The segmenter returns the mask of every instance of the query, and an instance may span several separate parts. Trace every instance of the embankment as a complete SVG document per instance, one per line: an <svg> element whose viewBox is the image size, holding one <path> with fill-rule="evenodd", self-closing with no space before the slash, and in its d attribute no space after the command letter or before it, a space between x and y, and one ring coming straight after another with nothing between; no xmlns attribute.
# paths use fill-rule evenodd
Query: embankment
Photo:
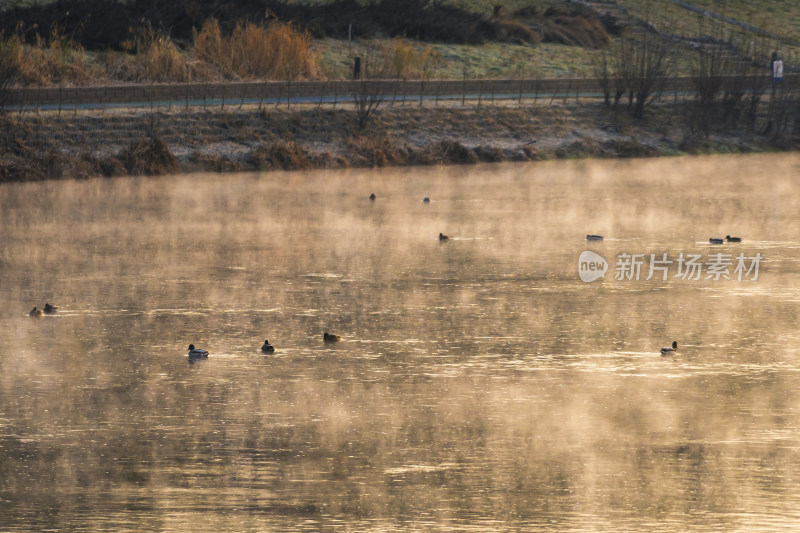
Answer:
<svg viewBox="0 0 800 533"><path fill-rule="evenodd" d="M797 140L734 132L697 140L682 129L681 106L666 104L652 107L645 121L632 120L624 111L615 112L596 102L567 104L455 106L388 105L375 114L364 131L357 130L355 112L348 109L321 109L313 106L284 109L231 108L213 111L81 111L8 114L0 118L0 181L10 181L131 175L155 175L182 172L367 167L469 163L591 157L636 157L705 152L743 152L797 148Z"/></svg>

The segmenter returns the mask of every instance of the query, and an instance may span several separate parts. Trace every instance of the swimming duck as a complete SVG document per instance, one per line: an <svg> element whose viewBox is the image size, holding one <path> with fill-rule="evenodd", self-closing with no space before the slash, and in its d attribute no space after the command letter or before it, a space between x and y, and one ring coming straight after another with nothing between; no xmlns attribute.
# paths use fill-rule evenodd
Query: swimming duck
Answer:
<svg viewBox="0 0 800 533"><path fill-rule="evenodd" d="M603 236L599 235L590 234L586 236L586 240L589 241L599 241L603 240Z"/></svg>
<svg viewBox="0 0 800 533"><path fill-rule="evenodd" d="M58 306L54 306L48 303L46 303L43 309L45 314L52 314L57 312L59 308Z"/></svg>
<svg viewBox="0 0 800 533"><path fill-rule="evenodd" d="M261 348L262 352L267 353L272 353L274 352L274 348L271 344L270 345L268 340L264 340L264 344Z"/></svg>
<svg viewBox="0 0 800 533"><path fill-rule="evenodd" d="M34 318L38 318L42 317L42 312L43 311L39 310L36 306L30 311L29 316Z"/></svg>
<svg viewBox="0 0 800 533"><path fill-rule="evenodd" d="M710 244L721 244L724 242L722 238L710 238L709 241Z"/></svg>
<svg viewBox="0 0 800 533"><path fill-rule="evenodd" d="M327 343L336 343L341 341L341 337L338 335L328 334L330 333L325 332L323 336L323 341Z"/></svg>
<svg viewBox="0 0 800 533"><path fill-rule="evenodd" d="M426 197L423 199L423 203L430 203L430 201L429 197Z"/></svg>
<svg viewBox="0 0 800 533"><path fill-rule="evenodd" d="M374 201L376 198L376 196L373 192L369 197L370 200Z"/></svg>
<svg viewBox="0 0 800 533"><path fill-rule="evenodd" d="M193 344L190 344L188 348L188 356L191 358L208 358L208 351L200 349L195 348Z"/></svg>
<svg viewBox="0 0 800 533"><path fill-rule="evenodd" d="M673 341L672 346L670 347L664 347L660 349L661 354L670 354L676 352L678 348L677 345L677 341Z"/></svg>
<svg viewBox="0 0 800 533"><path fill-rule="evenodd" d="M448 241L449 239L449 237L440 232L439 236L439 240L442 241Z"/></svg>
<svg viewBox="0 0 800 533"><path fill-rule="evenodd" d="M739 237L732 237L729 235L728 234L725 238L726 241L729 242L740 242L743 240Z"/></svg>

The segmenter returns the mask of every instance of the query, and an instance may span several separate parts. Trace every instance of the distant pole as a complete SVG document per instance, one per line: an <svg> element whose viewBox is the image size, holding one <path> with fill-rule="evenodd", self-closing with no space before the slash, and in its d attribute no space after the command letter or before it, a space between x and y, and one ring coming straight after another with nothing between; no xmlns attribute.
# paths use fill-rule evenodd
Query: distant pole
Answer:
<svg viewBox="0 0 800 533"><path fill-rule="evenodd" d="M348 53L352 52L351 51L351 47L352 29L352 24L349 24L348 29Z"/></svg>

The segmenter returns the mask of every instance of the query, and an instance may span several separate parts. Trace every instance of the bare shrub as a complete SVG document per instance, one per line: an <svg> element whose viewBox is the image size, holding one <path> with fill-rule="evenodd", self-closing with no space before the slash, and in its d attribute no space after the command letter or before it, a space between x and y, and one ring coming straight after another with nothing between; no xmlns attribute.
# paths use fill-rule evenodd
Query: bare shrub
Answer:
<svg viewBox="0 0 800 533"><path fill-rule="evenodd" d="M660 97L668 81L673 75L672 57L668 43L646 30L639 38L628 37L623 39L617 49L616 62L616 72L617 94L621 97L626 87L629 94L629 107L636 118L643 118L645 108Z"/></svg>
<svg viewBox="0 0 800 533"><path fill-rule="evenodd" d="M362 55L362 71L359 79L354 80L352 86L352 95L357 117L357 126L359 130L364 129L371 116L376 113L379 107L385 100L391 86L387 79L391 70L386 54L386 50L376 45L371 45L366 47Z"/></svg>
<svg viewBox="0 0 800 533"><path fill-rule="evenodd" d="M610 107L611 103L612 81L613 74L607 51L604 50L600 56L600 62L593 64L593 74L599 85L604 97L604 104Z"/></svg>

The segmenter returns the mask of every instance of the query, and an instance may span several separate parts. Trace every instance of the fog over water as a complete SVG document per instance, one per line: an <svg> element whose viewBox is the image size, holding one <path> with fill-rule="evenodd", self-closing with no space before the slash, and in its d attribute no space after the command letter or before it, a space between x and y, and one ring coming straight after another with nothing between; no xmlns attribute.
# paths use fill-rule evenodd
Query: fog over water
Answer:
<svg viewBox="0 0 800 533"><path fill-rule="evenodd" d="M0 185L0 530L183 531L453 530L458 531L794 531L800 527L800 277L800 155L762 155L548 162L476 166L127 178ZM579 278L579 256L588 249L607 262L606 276L588 283ZM682 276L678 259L694 255L702 263L700 279ZM27 312L48 302L61 307L57 313L34 320ZM640 278L625 268L625 258L641 254ZM209 359L189 361L188 344L210 351ZM709 237L741 236L742 243L709 244ZM323 331L343 336L339 344L323 344ZM266 338L277 350L270 356L259 351ZM675 339L678 352L660 355ZM603 241L586 241L586 234L603 234Z"/></svg>

